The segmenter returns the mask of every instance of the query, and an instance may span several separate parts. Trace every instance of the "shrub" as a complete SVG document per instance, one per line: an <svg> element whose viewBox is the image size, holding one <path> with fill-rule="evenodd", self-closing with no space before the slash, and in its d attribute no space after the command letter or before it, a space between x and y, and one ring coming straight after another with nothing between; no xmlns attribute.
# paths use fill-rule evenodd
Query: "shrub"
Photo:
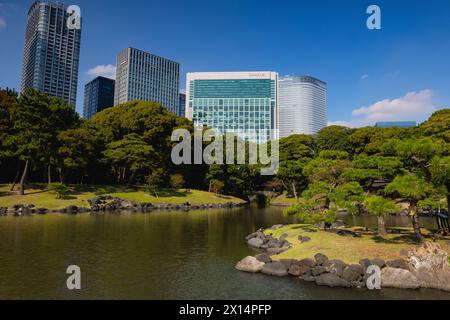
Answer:
<svg viewBox="0 0 450 320"><path fill-rule="evenodd" d="M48 188L49 192L53 194L55 194L57 199L63 199L69 194L70 190L67 185L60 183L51 183Z"/></svg>

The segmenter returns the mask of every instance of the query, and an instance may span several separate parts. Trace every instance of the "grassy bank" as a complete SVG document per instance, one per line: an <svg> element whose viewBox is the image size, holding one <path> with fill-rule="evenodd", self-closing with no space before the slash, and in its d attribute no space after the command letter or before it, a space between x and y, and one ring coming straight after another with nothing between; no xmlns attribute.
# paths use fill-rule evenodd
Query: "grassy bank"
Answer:
<svg viewBox="0 0 450 320"><path fill-rule="evenodd" d="M20 196L17 191L10 192L10 185L0 185L0 207L10 207L17 204L28 205L32 204L38 207L46 208L52 210L62 209L70 205L75 205L81 207L89 207L88 200L96 196L103 195L108 195L139 203L151 203L155 205L163 204L178 205L188 202L192 205L213 204L238 203L244 203L244 201L235 197L218 195L203 191L179 189L181 190L162 190L158 192L158 197L150 194L143 188L134 188L115 186L70 186L70 193L63 199L57 199L55 195L51 193L46 189L46 185L36 185L27 189L25 196Z"/></svg>
<svg viewBox="0 0 450 320"><path fill-rule="evenodd" d="M295 198L288 197L286 194L283 194L279 196L272 199L271 201L271 205L278 206L289 207L293 205L297 204L297 202Z"/></svg>
<svg viewBox="0 0 450 320"><path fill-rule="evenodd" d="M333 233L317 229L307 225L290 225L275 231L267 230L266 233L271 234L278 238L283 234L288 234L287 240L293 245L291 249L277 256L277 259L298 259L313 258L315 254L320 253L327 255L331 259L339 259L349 263L359 263L360 259L370 258L368 259L379 258L385 260L392 260L402 258L400 252L405 249L409 249L415 246L412 229L405 228L392 230L390 234L383 239L376 236L372 232L368 232L360 228L353 228L352 230L362 234L362 238L343 237ZM439 242L447 252L450 252L449 238ZM299 236L310 237L310 241L302 244L298 241Z"/></svg>

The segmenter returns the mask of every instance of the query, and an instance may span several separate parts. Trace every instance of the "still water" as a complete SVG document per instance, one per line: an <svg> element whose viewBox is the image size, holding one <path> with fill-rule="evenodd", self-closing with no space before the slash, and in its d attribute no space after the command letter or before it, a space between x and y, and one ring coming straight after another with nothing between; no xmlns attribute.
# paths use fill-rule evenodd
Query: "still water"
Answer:
<svg viewBox="0 0 450 320"><path fill-rule="evenodd" d="M244 257L255 253L244 244L244 237L259 228L290 222L282 214L282 210L277 208L260 209L252 208L187 212L155 212L144 214L130 214L80 215L76 216L54 215L23 217L0 217L0 299L450 299L450 294L429 290L414 291L386 290L375 292L353 289L332 289L320 287L292 278L276 278L239 272L234 269L235 263ZM79 265L82 273L82 291L73 292L66 289L66 270L69 265ZM350 222L364 225L372 225L377 222L370 219L355 221L349 217Z"/></svg>

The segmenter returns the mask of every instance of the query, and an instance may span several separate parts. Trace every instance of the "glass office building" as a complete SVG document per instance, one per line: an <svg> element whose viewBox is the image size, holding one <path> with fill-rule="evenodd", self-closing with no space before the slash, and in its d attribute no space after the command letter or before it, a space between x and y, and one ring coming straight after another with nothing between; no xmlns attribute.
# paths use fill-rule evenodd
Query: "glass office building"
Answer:
<svg viewBox="0 0 450 320"><path fill-rule="evenodd" d="M114 103L114 95L115 81L111 79L103 77L98 77L85 85L84 97L83 114L83 118L90 119L97 113L108 107L112 107Z"/></svg>
<svg viewBox="0 0 450 320"><path fill-rule="evenodd" d="M221 133L231 132L237 134L243 139L258 143L263 143L278 138L276 131L278 127L278 74L274 72L216 72L211 73L191 73L187 75L186 117L193 121L196 127L209 127Z"/></svg>
<svg viewBox="0 0 450 320"><path fill-rule="evenodd" d="M178 116L183 117L185 117L186 101L186 95L182 93L180 93L179 96L179 103L178 112Z"/></svg>
<svg viewBox="0 0 450 320"><path fill-rule="evenodd" d="M299 134L314 135L327 126L327 86L324 82L312 77L306 76L288 76L279 79L280 101L280 138L284 138L294 134Z"/></svg>
<svg viewBox="0 0 450 320"><path fill-rule="evenodd" d="M394 121L390 122L380 122L376 123L375 127L384 128L395 128L393 127L402 128L412 128L417 126L417 122L413 121Z"/></svg>
<svg viewBox="0 0 450 320"><path fill-rule="evenodd" d="M28 12L28 16L25 40L21 85L21 92L23 93L29 88L34 88L53 96L61 98L70 104L75 107L76 103L80 48L81 30L69 30L67 27L67 19L69 15L66 11L67 7L60 3L55 3L51 2L47 3L36 1L32 5Z"/></svg>
<svg viewBox="0 0 450 320"><path fill-rule="evenodd" d="M179 63L133 48L127 48L117 55L117 62L114 105L118 105L130 101L137 100L158 102L170 111L174 113L178 113L179 101L179 72L180 67Z"/></svg>

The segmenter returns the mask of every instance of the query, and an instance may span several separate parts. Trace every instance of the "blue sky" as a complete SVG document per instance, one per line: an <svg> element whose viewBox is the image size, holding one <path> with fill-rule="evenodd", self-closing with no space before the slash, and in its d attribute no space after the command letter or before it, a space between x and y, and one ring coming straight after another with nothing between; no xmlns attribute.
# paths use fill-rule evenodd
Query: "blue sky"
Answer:
<svg viewBox="0 0 450 320"><path fill-rule="evenodd" d="M382 120L424 120L434 110L450 106L450 1L446 0L338 0L293 1L239 0L207 1L135 0L119 1L97 0L66 0L66 4L76 4L81 7L83 19L77 110L81 112L84 84L96 74L108 71L107 65L115 65L115 55L125 47L133 46L180 62L182 70L181 83L184 88L186 72L215 71L276 71L282 74L305 74L314 76L328 83L328 109L330 122L359 126ZM0 86L19 88L21 71L26 14L33 0L0 0ZM372 4L380 5L382 12L382 30L368 30L366 8Z"/></svg>

